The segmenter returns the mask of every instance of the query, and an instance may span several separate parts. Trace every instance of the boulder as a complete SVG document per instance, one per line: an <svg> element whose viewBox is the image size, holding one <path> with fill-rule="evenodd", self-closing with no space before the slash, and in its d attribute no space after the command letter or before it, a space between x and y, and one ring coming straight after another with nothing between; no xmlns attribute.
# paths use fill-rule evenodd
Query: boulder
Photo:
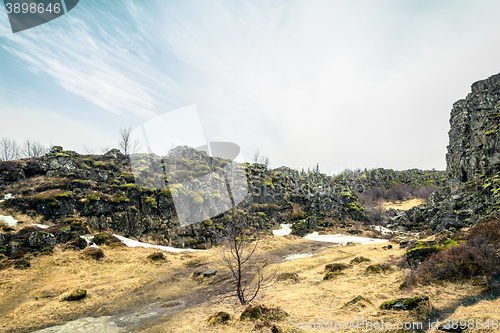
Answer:
<svg viewBox="0 0 500 333"><path fill-rule="evenodd" d="M54 235L46 232L41 231L37 231L30 234L29 239L29 243L30 247L39 249L46 248L51 248L55 246L57 242L56 243L56 239Z"/></svg>
<svg viewBox="0 0 500 333"><path fill-rule="evenodd" d="M217 271L216 269L209 269L202 273L202 276L205 277L211 277L216 275Z"/></svg>

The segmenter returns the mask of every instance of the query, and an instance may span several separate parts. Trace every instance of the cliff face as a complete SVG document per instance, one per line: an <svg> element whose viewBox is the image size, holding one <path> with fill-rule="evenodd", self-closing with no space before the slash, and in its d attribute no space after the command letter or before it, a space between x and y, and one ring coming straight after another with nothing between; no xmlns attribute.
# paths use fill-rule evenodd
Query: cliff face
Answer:
<svg viewBox="0 0 500 333"><path fill-rule="evenodd" d="M498 130L500 122L500 73L480 81L473 84L467 97L454 103L451 113L448 152L446 157L448 170L450 174L450 186L453 192L464 184L493 176L500 171L500 138Z"/></svg>
<svg viewBox="0 0 500 333"><path fill-rule="evenodd" d="M421 222L437 232L443 229L457 229L473 225L478 219L496 214L500 211L500 138L498 130L500 125L500 73L473 84L470 92L465 98L454 103L451 111L448 152L446 156L448 179L442 195L432 194L427 206L417 207L405 212L392 212L391 223L395 226L406 226Z"/></svg>

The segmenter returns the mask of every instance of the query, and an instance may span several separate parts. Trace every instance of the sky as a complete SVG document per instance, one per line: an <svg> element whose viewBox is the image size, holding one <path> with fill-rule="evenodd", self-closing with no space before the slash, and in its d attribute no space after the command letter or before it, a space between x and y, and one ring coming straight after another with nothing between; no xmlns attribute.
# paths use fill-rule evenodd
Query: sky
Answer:
<svg viewBox="0 0 500 333"><path fill-rule="evenodd" d="M82 153L118 147L119 129L131 126L135 129L182 108L196 109L205 141L226 141L240 145L243 159L250 162L256 149L269 156L271 167L314 168L318 163L322 172L336 174L347 168L444 169L451 108L454 102L467 96L472 83L500 72L500 48L496 32L500 30L499 1L424 0L392 1L255 0L251 1L81 0L73 10L50 22L19 33L12 33L6 12L0 11L0 136L21 142L30 139Z"/></svg>

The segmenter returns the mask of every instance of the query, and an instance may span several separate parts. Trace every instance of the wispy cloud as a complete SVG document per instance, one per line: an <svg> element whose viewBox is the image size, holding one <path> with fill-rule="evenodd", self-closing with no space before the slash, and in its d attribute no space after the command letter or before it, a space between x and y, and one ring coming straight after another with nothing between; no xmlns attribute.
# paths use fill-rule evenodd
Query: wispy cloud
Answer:
<svg viewBox="0 0 500 333"><path fill-rule="evenodd" d="M470 83L499 71L500 48L494 42L490 32L500 28L494 9L500 7L495 1L474 2L454 1L431 2L369 1L232 1L228 0L180 1L88 0L47 28L52 34L17 34L13 36L0 35L5 50L19 58L28 70L51 78L70 93L77 95L106 110L137 122L174 109L195 103L209 140L226 140L240 144L246 157L257 147L270 155L273 165L312 166L318 162L331 171L341 171L342 167L445 168L444 157L446 152L449 111L453 102L467 94ZM492 10L484 13L485 2Z"/></svg>
<svg viewBox="0 0 500 333"><path fill-rule="evenodd" d="M95 8L92 12L87 8L80 8L90 3L86 2L77 7L80 12L74 11L77 17L68 15L59 19L67 21L54 27L55 33L41 34L18 34L1 36L6 42L2 48L18 57L24 59L29 69L35 72L49 74L66 90L84 98L108 111L122 115L129 113L144 117L150 117L155 114L156 108L154 94L146 77L155 71L148 67L149 58L154 54L149 44L129 26L110 12L99 13Z"/></svg>

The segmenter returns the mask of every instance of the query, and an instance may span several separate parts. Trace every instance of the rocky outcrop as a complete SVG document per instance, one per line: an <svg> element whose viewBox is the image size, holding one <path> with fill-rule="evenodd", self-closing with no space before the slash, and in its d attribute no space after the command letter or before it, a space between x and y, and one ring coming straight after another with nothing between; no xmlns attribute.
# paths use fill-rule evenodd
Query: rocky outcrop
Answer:
<svg viewBox="0 0 500 333"><path fill-rule="evenodd" d="M63 224L61 229L53 233L58 244L68 242L70 235L70 224L78 223L91 233L109 230L128 237L133 237L175 247L208 248L214 244L213 233L214 228L222 228L229 218L225 213L233 204L226 194L230 188L233 199L239 197L237 208L244 213L254 231L268 230L282 223L293 223L293 233L299 235L331 226L351 227L350 220L365 222L370 220L369 213L359 199L365 189L375 187L388 189L404 181L415 188L422 186L441 186L445 179L443 172L426 172L419 170L398 171L382 169L368 171L354 177L345 173L333 177L316 172L301 173L290 168L282 167L270 171L265 165L253 164L239 164L218 158L213 158L202 152L186 147L177 147L165 157L140 153L127 158L115 149L103 155L82 155L56 146L44 157L16 161L0 162L0 181L17 198L1 203L31 216L42 216L47 222ZM209 183L201 182L209 173L211 177ZM185 225L182 221L201 221Z"/></svg>
<svg viewBox="0 0 500 333"><path fill-rule="evenodd" d="M451 113L448 152L446 158L447 166L450 176L450 184L452 191L459 189L464 183L475 181L498 174L500 170L500 137L498 132L500 123L500 74L496 74L487 79L476 82L472 85L471 90L467 97L454 103Z"/></svg>
<svg viewBox="0 0 500 333"><path fill-rule="evenodd" d="M471 91L465 98L454 103L451 111L448 152L446 156L447 166L447 180L440 194L436 193L432 194L428 201L427 205L413 208L407 211L390 212L389 227L399 228L400 230L421 229L429 228L436 232L446 229L454 231L473 224L480 219L497 213L500 209L500 138L498 130L500 125L500 73L472 84Z"/></svg>

